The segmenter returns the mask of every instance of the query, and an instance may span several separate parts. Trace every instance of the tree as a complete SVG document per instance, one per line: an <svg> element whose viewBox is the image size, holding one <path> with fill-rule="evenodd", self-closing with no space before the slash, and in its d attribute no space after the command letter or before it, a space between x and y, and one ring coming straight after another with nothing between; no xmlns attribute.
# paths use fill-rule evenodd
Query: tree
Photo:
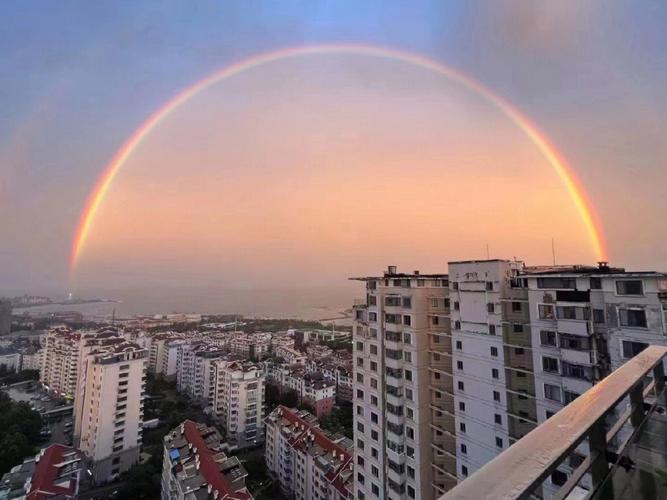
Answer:
<svg viewBox="0 0 667 500"><path fill-rule="evenodd" d="M131 468L123 475L122 480L125 482L119 492L118 498L130 498L138 500L160 498L160 479L159 470L153 465L148 463L146 464L138 464Z"/></svg>

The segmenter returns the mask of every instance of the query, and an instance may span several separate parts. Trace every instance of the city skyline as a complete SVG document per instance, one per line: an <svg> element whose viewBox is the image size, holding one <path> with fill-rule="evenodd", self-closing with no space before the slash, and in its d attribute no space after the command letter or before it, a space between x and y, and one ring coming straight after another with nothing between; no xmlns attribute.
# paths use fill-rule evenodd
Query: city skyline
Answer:
<svg viewBox="0 0 667 500"><path fill-rule="evenodd" d="M5 136L0 174L3 231L7 238L0 256L3 291L114 289L185 282L206 287L222 281L228 288L299 283L315 286L362 273L379 261L439 271L447 261L470 255L508 258L519 254L529 263L550 262L554 238L558 263L590 264L602 258L571 195L530 138L518 134L514 123L476 93L406 61L381 60L368 54L313 54L255 68L211 86L162 120L129 157L103 199L77 268L72 273L68 265L88 199L115 155L149 117L195 83L242 60L294 47L355 45L408 54L452 69L479 83L534 123L572 169L599 220L600 237L614 266L665 268L662 213L663 145L657 138L665 115L659 94L666 77L659 30L651 30L663 7L655 3L640 12L623 3L574 9L574 4L522 8L511 2L489 6L412 4L321 7L263 7L255 13L233 4L202 4L197 11L170 4L157 15L149 6L113 10L71 3L60 12L60 32L42 13L9 3L3 6L14 25L1 40L10 61L2 75L12 99L0 124ZM422 202L390 218L385 217L402 189L405 197ZM379 237L386 239L381 252L370 258L361 250ZM378 212L370 211L362 196L370 184L375 191ZM630 15L633 43L619 30ZM250 19L266 19L260 33ZM628 203L618 203L621 188ZM43 29L26 31L29 22Z"/></svg>

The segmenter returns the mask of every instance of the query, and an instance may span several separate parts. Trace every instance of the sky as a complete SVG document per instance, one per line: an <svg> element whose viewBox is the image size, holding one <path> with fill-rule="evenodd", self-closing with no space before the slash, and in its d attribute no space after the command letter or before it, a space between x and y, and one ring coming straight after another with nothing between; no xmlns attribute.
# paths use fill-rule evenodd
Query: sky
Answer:
<svg viewBox="0 0 667 500"><path fill-rule="evenodd" d="M422 55L465 73L514 105L537 124L575 170L601 220L612 264L637 269L667 269L667 145L663 139L667 123L667 5L660 1L631 2L416 1L192 2L5 1L0 6L0 294L54 292L222 283L228 287L327 285L354 275L378 273L387 263L425 271L444 271L447 260L487 257L520 258L531 264L551 263L551 238L555 239L558 263L592 263L595 259L581 222L561 183L531 143L495 108L453 82L408 64L357 55L305 57L254 69L202 92L163 122L128 160L101 206L77 268L69 270L69 251L86 200L113 154L147 117L180 91L225 66L254 55L286 47L333 43L368 44Z"/></svg>

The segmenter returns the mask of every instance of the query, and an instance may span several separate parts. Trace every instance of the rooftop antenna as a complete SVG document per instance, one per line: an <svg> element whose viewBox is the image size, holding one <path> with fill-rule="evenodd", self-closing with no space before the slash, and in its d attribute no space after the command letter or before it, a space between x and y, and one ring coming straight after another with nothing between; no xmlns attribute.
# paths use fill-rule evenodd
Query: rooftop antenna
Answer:
<svg viewBox="0 0 667 500"><path fill-rule="evenodd" d="M552 237L551 241L552 251L553 264L555 267L556 263L556 258L555 245L555 241L553 237Z"/></svg>
<svg viewBox="0 0 667 500"><path fill-rule="evenodd" d="M486 244L486 248L487 260L491 259L490 258L489 246L488 241Z"/></svg>

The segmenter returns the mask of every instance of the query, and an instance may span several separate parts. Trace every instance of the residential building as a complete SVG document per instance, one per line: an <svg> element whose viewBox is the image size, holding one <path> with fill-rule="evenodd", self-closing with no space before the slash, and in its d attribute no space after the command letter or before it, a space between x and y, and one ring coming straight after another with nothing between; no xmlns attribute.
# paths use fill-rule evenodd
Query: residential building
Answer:
<svg viewBox="0 0 667 500"><path fill-rule="evenodd" d="M228 457L223 451L223 444L221 436L215 428L187 420L164 437L164 455L162 471L161 492L161 500L185 500L196 499L201 500L210 499L249 500L253 498L245 486L246 471L236 456Z"/></svg>
<svg viewBox="0 0 667 500"><path fill-rule="evenodd" d="M259 365L252 362L217 360L215 364L215 389L213 406L216 417L226 431L227 443L230 449L242 448L255 445L262 442L264 438L264 393L265 377Z"/></svg>
<svg viewBox="0 0 667 500"><path fill-rule="evenodd" d="M279 345L275 347L274 353L276 357L282 358L287 364L299 364L304 365L307 361L307 355L288 345Z"/></svg>
<svg viewBox="0 0 667 500"><path fill-rule="evenodd" d="M506 260L485 260L449 262L452 363L455 422L457 476L461 481L535 427L536 419L535 394L528 294L516 277L525 269L522 262Z"/></svg>
<svg viewBox="0 0 667 500"><path fill-rule="evenodd" d="M454 414L453 410L448 290L448 275L442 274L398 273L394 265L381 276L354 278L366 283L367 304L354 306L354 372L353 395L355 426L355 498L435 498L455 484L456 479Z"/></svg>
<svg viewBox="0 0 667 500"><path fill-rule="evenodd" d="M16 372L21 370L21 353L14 351L16 350L11 348L1 349L0 347L0 366L4 366L7 371L11 371Z"/></svg>
<svg viewBox="0 0 667 500"><path fill-rule="evenodd" d="M80 333L72 331L65 327L50 329L43 341L43 353L40 372L40 382L45 389L57 396L73 400L78 378Z"/></svg>
<svg viewBox="0 0 667 500"><path fill-rule="evenodd" d="M352 441L342 436L335 436L321 429L316 418L308 412L279 406L266 419L266 443L265 460L267 468L279 481L281 490L284 496L298 500L322 499L327 500L344 500L354 498L354 458Z"/></svg>
<svg viewBox="0 0 667 500"><path fill-rule="evenodd" d="M95 346L85 357L82 364L80 386L75 405L81 411L75 411L75 420L74 427L78 430L79 440L78 446L90 461L93 480L97 483L106 482L127 470L138 461L141 443L141 430L143 419L143 403L145 392L146 369L148 352L137 345L121 340L121 342Z"/></svg>
<svg viewBox="0 0 667 500"><path fill-rule="evenodd" d="M9 499L44 500L48 499L73 500L78 498L81 476L81 472L84 467L84 458L79 450L59 444L53 444L37 452L36 456L31 457L13 468L7 473L3 475L0 487L0 498Z"/></svg>
<svg viewBox="0 0 667 500"><path fill-rule="evenodd" d="M32 349L28 352L23 352L21 355L21 370L40 370L42 361L42 355L43 351L41 349L37 350Z"/></svg>
<svg viewBox="0 0 667 500"><path fill-rule="evenodd" d="M270 355L272 333L263 332L249 333L233 332L231 340L229 344L232 352L242 355L244 358L259 361Z"/></svg>

